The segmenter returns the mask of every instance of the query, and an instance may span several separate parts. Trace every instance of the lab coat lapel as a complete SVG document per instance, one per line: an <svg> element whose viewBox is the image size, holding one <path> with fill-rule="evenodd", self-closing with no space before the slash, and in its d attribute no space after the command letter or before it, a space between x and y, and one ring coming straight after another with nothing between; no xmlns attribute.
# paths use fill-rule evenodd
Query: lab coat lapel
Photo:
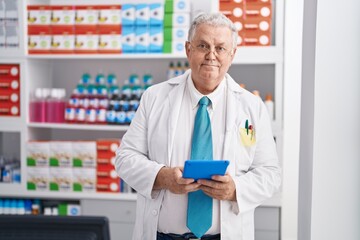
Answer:
<svg viewBox="0 0 360 240"><path fill-rule="evenodd" d="M168 150L168 158L167 163L169 167L170 165L170 161L172 153L173 146L175 133L176 128L179 117L181 104L184 94L185 87L186 83L186 80L190 72L190 70L189 70L181 76L172 80L169 81L169 84L173 84L178 85L172 89L169 93L168 97L169 105L168 138L168 142L167 146Z"/></svg>
<svg viewBox="0 0 360 240"><path fill-rule="evenodd" d="M225 134L223 150L223 159L231 160L231 159L233 155L231 151L233 150L232 145L235 144L235 139L232 139L233 135L234 137L234 132L236 128L237 110L239 107L240 109L239 102L236 98L237 93L241 93L243 90L227 73L226 77L227 85L226 107Z"/></svg>

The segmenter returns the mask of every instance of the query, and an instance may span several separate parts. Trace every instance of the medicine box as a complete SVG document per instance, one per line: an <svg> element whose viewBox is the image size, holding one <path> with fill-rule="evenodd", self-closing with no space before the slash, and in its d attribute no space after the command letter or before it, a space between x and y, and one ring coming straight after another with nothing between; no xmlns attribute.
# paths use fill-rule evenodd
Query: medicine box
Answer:
<svg viewBox="0 0 360 240"><path fill-rule="evenodd" d="M71 170L73 170L73 191L78 192L95 192L96 190L96 169L94 168L77 168L75 167Z"/></svg>
<svg viewBox="0 0 360 240"><path fill-rule="evenodd" d="M125 26L134 26L135 24L135 20L136 18L135 13L136 9L135 5L131 4L123 4L122 6L121 17L122 25Z"/></svg>
<svg viewBox="0 0 360 240"><path fill-rule="evenodd" d="M98 8L99 10L98 25L102 26L103 25L116 25L120 26L121 24L121 5L99 5Z"/></svg>
<svg viewBox="0 0 360 240"><path fill-rule="evenodd" d="M72 25L68 27L52 27L51 53L57 53L61 54L66 53L73 53L75 48L75 31Z"/></svg>
<svg viewBox="0 0 360 240"><path fill-rule="evenodd" d="M185 54L185 42L183 41L164 41L163 52L164 53L180 54L181 55Z"/></svg>
<svg viewBox="0 0 360 240"><path fill-rule="evenodd" d="M150 43L149 38L149 31L148 27L137 26L135 29L135 52L138 53L144 53L148 52Z"/></svg>
<svg viewBox="0 0 360 240"><path fill-rule="evenodd" d="M122 48L124 53L133 53L135 50L135 27L125 26L123 26L122 31Z"/></svg>
<svg viewBox="0 0 360 240"><path fill-rule="evenodd" d="M99 35L98 52L101 53L121 53L122 51L122 42L121 30L120 26L112 25L110 25L115 27L106 27L102 26L99 30Z"/></svg>
<svg viewBox="0 0 360 240"><path fill-rule="evenodd" d="M93 27L80 28L76 28L75 33L75 41L74 45L75 49L75 53L97 53L99 40L99 36L95 25L91 26Z"/></svg>
<svg viewBox="0 0 360 240"><path fill-rule="evenodd" d="M119 178L117 179L98 179L97 184L97 192L123 192L122 180Z"/></svg>
<svg viewBox="0 0 360 240"><path fill-rule="evenodd" d="M50 191L69 192L71 192L73 187L73 169L68 167L50 167L49 187Z"/></svg>
<svg viewBox="0 0 360 240"><path fill-rule="evenodd" d="M37 27L39 26L32 26L28 28L28 52L31 54L35 54L50 53L51 47L51 43L52 37L49 26Z"/></svg>
<svg viewBox="0 0 360 240"><path fill-rule="evenodd" d="M138 26L148 26L150 21L150 8L148 4L143 3L141 4L136 4L135 11L135 25Z"/></svg>
<svg viewBox="0 0 360 240"><path fill-rule="evenodd" d="M27 179L27 190L45 191L49 190L49 168L47 167L27 167L27 175L26 173Z"/></svg>
<svg viewBox="0 0 360 240"><path fill-rule="evenodd" d="M72 141L73 159L73 166L76 167L84 167L91 168L89 167L95 168L96 166L96 156L97 158L96 149L96 142L94 141L74 141L73 143Z"/></svg>
<svg viewBox="0 0 360 240"><path fill-rule="evenodd" d="M159 53L162 52L164 39L163 34L163 28L161 27L155 27L151 26L150 29L150 39L149 52L155 53Z"/></svg>
<svg viewBox="0 0 360 240"><path fill-rule="evenodd" d="M75 23L75 7L70 5L53 5L52 7L51 5L52 15L51 20L51 24L56 26L59 25L74 25Z"/></svg>
<svg viewBox="0 0 360 240"><path fill-rule="evenodd" d="M166 13L164 17L164 26L167 27L189 27L190 25L190 14L188 13Z"/></svg>
<svg viewBox="0 0 360 240"><path fill-rule="evenodd" d="M27 22L29 26L34 25L50 25L51 23L51 7L47 5L28 5L27 10Z"/></svg>
<svg viewBox="0 0 360 240"><path fill-rule="evenodd" d="M52 141L49 143L50 147L49 159L50 161L50 166L55 167L72 167L72 143L67 141Z"/></svg>
<svg viewBox="0 0 360 240"><path fill-rule="evenodd" d="M150 26L161 26L163 25L164 17L164 5L161 3L152 3L148 6L150 7Z"/></svg>
<svg viewBox="0 0 360 240"><path fill-rule="evenodd" d="M78 5L80 6L75 6L75 24L78 25L94 25L98 24L98 19L99 11L97 7L93 5Z"/></svg>
<svg viewBox="0 0 360 240"><path fill-rule="evenodd" d="M187 41L188 37L188 28L182 27L168 27L164 28L164 40L167 41Z"/></svg>
<svg viewBox="0 0 360 240"><path fill-rule="evenodd" d="M49 153L50 151L49 142L45 141L44 142L36 141L30 141L29 143L28 141L26 148L27 153L26 151L27 166L39 166L48 167L49 165Z"/></svg>
<svg viewBox="0 0 360 240"><path fill-rule="evenodd" d="M187 13L191 12L191 1L189 0L166 0L165 3L165 13L185 12Z"/></svg>

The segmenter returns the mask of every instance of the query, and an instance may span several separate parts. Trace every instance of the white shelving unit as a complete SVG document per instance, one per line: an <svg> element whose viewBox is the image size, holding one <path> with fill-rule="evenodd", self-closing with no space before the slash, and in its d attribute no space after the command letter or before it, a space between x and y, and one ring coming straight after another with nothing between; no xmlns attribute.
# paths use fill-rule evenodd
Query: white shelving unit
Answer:
<svg viewBox="0 0 360 240"><path fill-rule="evenodd" d="M98 138L109 137L121 138L129 126L69 124L30 123L28 119L29 113L28 109L30 92L37 87L59 87L66 88L68 98L70 91L74 88L83 72L90 70L92 75L101 70L107 73L112 72L117 74L120 83L132 73L144 74L149 72L153 74L156 83L166 80L165 75L170 61L186 61L186 55L160 54L125 54L117 55L95 54L27 55L26 22L26 7L30 0L26 1L16 0L20 8L19 25L21 42L19 49L11 50L0 50L0 64L9 63L15 63L20 64L21 78L21 117L0 117L0 132L20 132L21 172L22 180L21 184L10 184L0 183L0 197L7 197L57 199L136 201L136 195L122 193L118 194L106 193L67 193L30 191L26 190L26 159L25 152L27 140L61 140L66 139L68 135L76 133L77 140L81 140L83 136L90 138L97 135ZM262 84L269 85L275 100L275 118L272 123L274 136L276 140L280 159L282 150L283 86L283 77L284 55L283 51L284 7L284 0L273 0L275 14L275 45L267 47L242 47L238 49L230 72L234 79L247 79L248 82L252 82L252 71L247 69L259 69L260 74L255 82L261 88ZM193 1L194 13L206 5L207 9L203 11L217 9L216 1L209 5L207 0ZM268 207L281 207L281 194L278 194L262 205ZM46 1L46 3L54 2L59 3L70 3L66 0ZM31 0L31 3L45 4L43 0ZM92 0L83 0L78 2L97 4ZM106 0L108 4L115 3L111 0Z"/></svg>

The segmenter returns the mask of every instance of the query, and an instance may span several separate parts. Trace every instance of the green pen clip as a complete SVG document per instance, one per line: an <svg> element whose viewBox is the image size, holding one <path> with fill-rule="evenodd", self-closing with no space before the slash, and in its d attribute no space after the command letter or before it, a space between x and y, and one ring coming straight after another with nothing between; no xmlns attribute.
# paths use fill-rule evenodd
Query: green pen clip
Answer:
<svg viewBox="0 0 360 240"><path fill-rule="evenodd" d="M249 133L249 129L248 120L246 120L245 125L247 136Z"/></svg>

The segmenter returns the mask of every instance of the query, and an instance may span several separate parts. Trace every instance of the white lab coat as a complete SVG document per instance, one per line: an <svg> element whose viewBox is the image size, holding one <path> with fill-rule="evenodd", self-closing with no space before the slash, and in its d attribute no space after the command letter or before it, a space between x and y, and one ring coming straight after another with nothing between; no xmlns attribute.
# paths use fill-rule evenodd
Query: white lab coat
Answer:
<svg viewBox="0 0 360 240"><path fill-rule="evenodd" d="M265 200L271 197L279 188L281 180L281 174L267 110L260 98L241 88L227 73L225 77L228 86L227 95L226 128L223 150L223 159L231 160L228 171L235 181L237 202L221 201L221 240L254 240L254 209ZM180 107L184 94L186 79L191 73L191 69L182 75L151 87L143 94L139 108L128 130L124 136L120 147L117 152L116 163L116 170L121 178L138 192L136 218L133 239L138 240L156 240L156 236L159 212L165 190L153 190L153 185L158 171L164 166L170 166L170 158L173 147L175 131L180 112ZM249 134L244 127L245 120L248 120L248 125L252 125L253 135Z"/></svg>

